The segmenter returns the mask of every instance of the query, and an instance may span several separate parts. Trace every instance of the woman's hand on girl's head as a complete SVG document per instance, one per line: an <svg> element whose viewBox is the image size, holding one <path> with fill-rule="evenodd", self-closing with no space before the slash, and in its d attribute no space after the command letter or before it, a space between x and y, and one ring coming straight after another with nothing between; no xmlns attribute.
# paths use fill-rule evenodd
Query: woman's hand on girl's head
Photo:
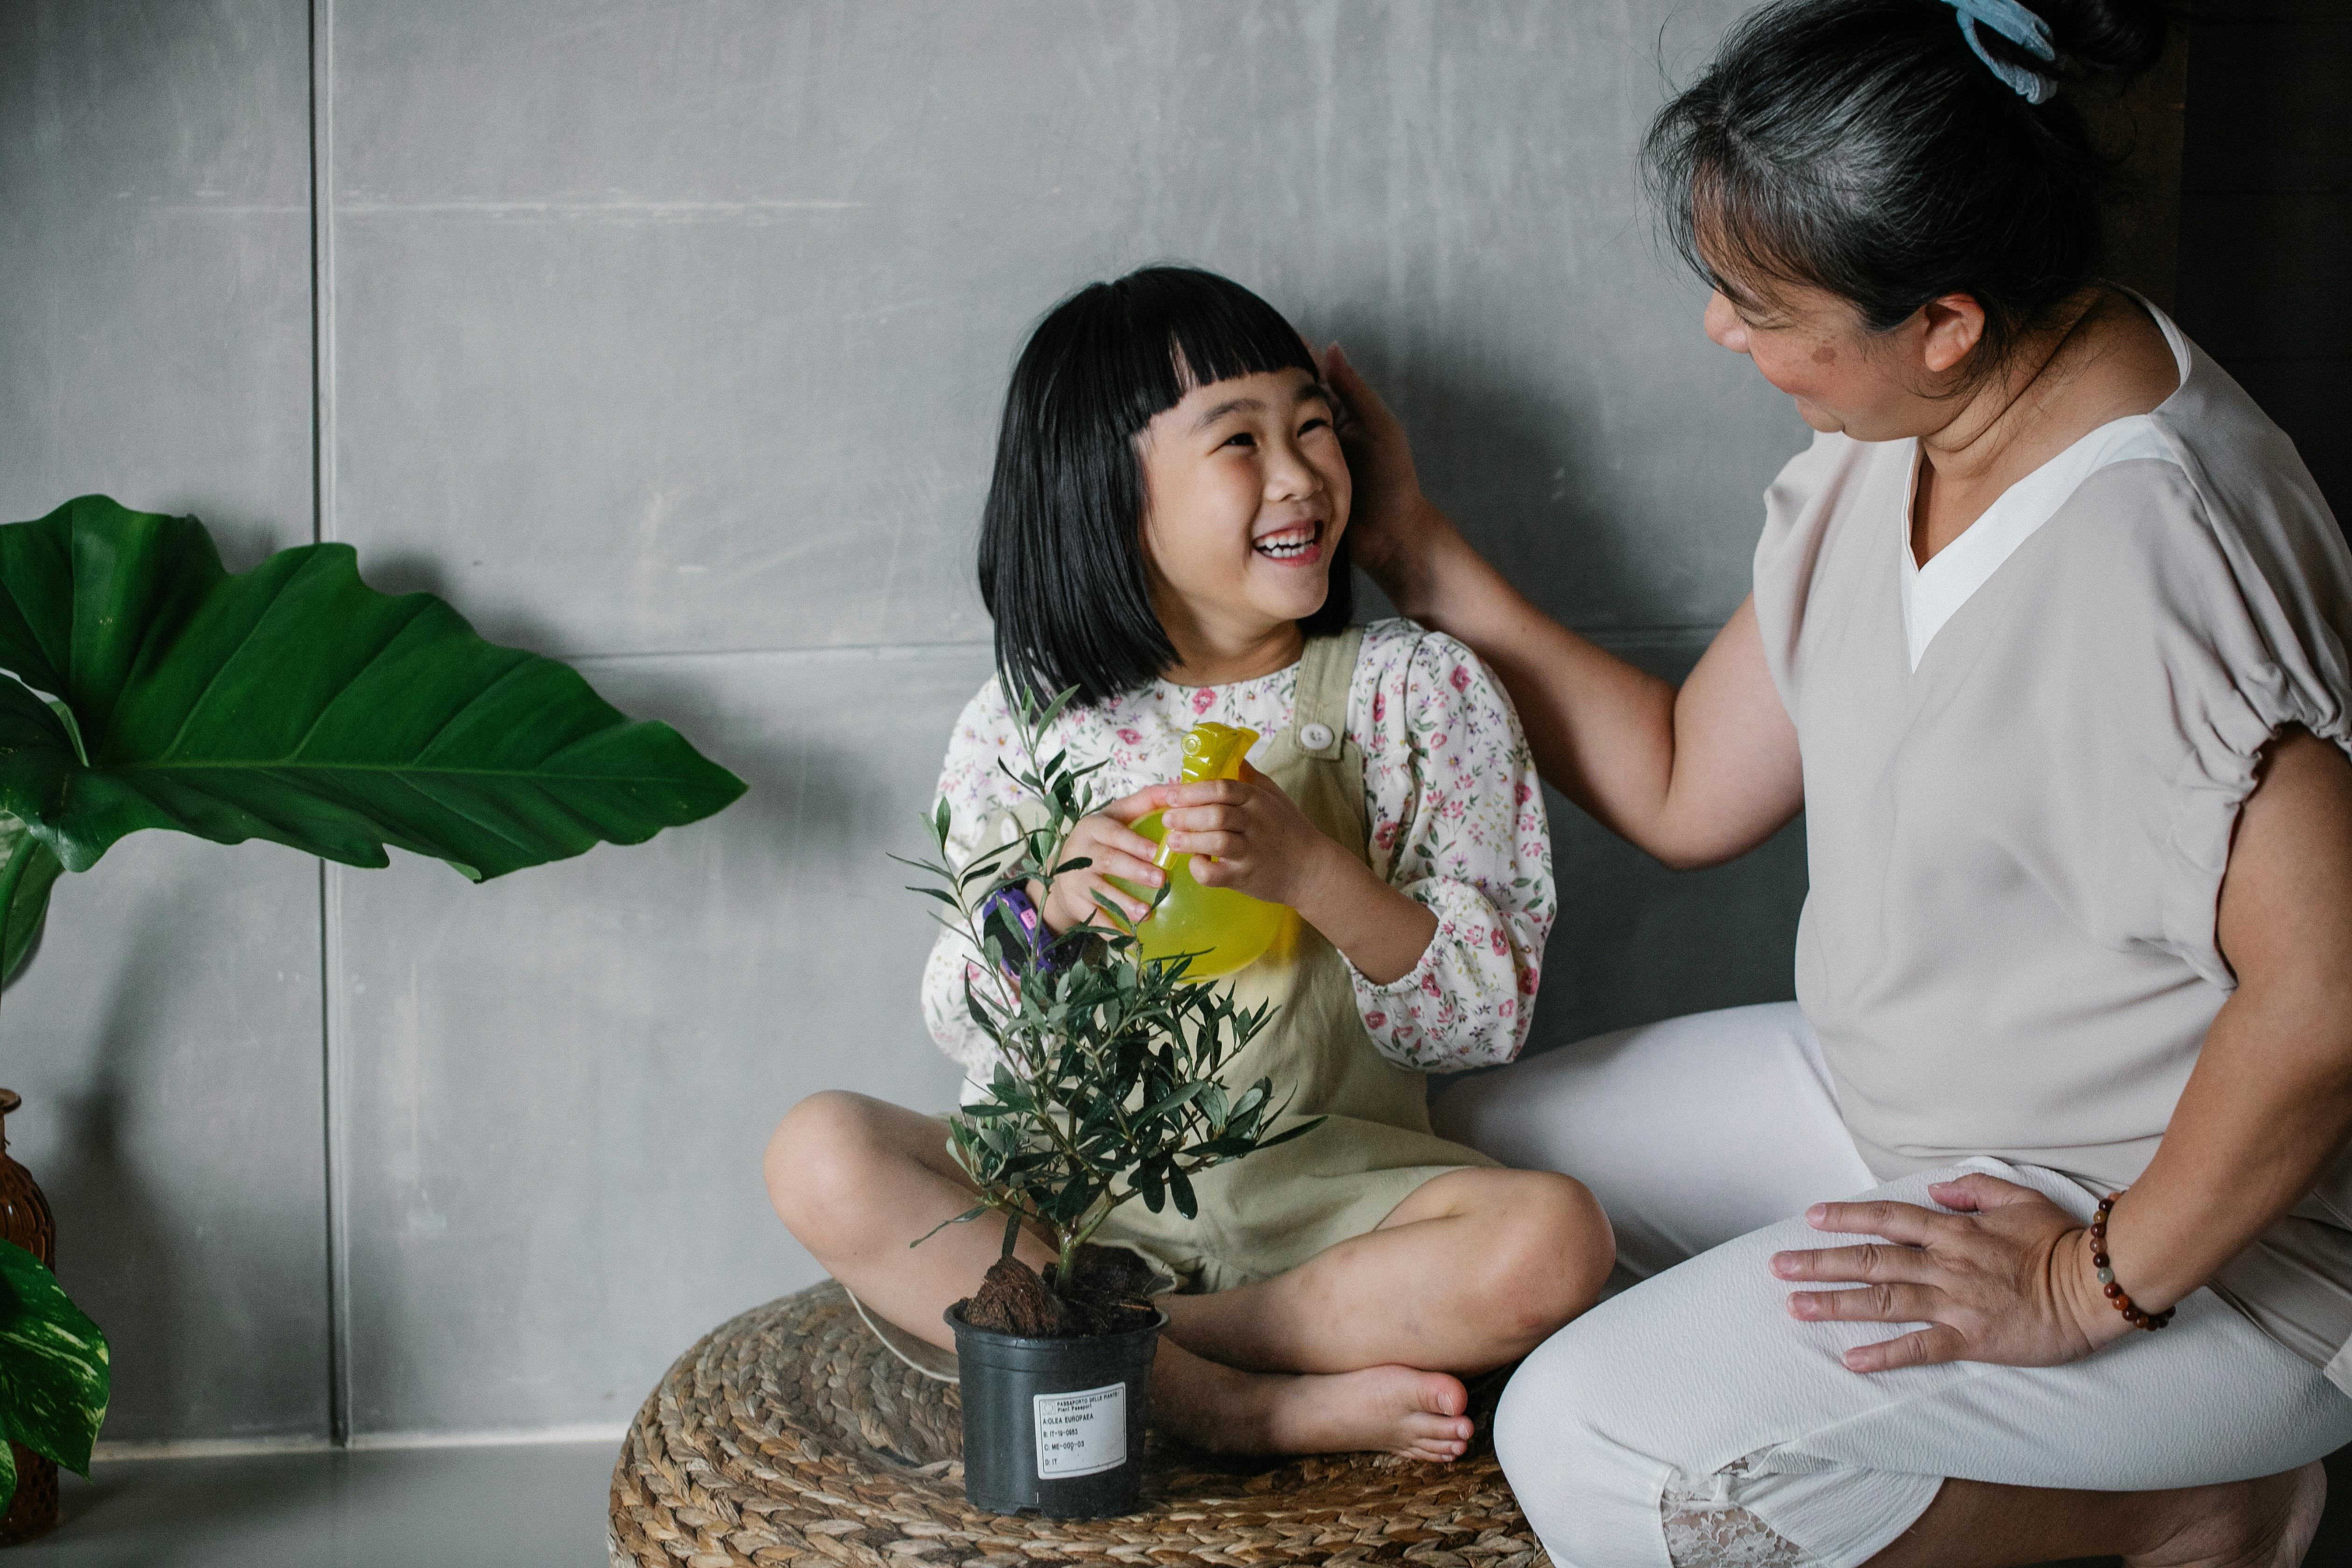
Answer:
<svg viewBox="0 0 2352 1568"><path fill-rule="evenodd" d="M1233 889L1265 901L1288 905L1307 915L1332 869L1331 855L1347 853L1319 829L1278 786L1244 761L1242 779L1165 785L1165 846L1173 852L1193 855L1190 871L1201 885Z"/></svg>
<svg viewBox="0 0 2352 1568"><path fill-rule="evenodd" d="M1928 1327L1849 1351L1842 1358L1851 1370L1866 1373L1961 1360L2021 1366L2055 1365L2079 1359L2132 1331L2100 1293L2087 1230L2042 1193L1984 1173L1929 1187L1930 1196L1956 1215L1895 1201L1816 1205L1805 1217L1818 1230L1884 1237L1884 1241L1774 1254L1769 1264L1777 1278L1844 1287L1790 1295L1790 1315L1811 1321L1924 1323Z"/></svg>
<svg viewBox="0 0 2352 1568"><path fill-rule="evenodd" d="M1343 405L1339 433L1354 486L1349 537L1352 556L1410 616L1418 558L1432 535L1451 526L1422 493L1405 427L1334 342L1320 358L1323 380Z"/></svg>
<svg viewBox="0 0 2352 1568"><path fill-rule="evenodd" d="M1129 826L1139 817L1164 805L1172 786L1160 784L1129 795L1081 819L1059 849L1061 862L1085 858L1090 865L1055 877L1040 913L1046 926L1055 936L1079 924L1100 923L1104 915L1096 897L1107 899L1134 921L1149 913L1149 903L1104 880L1114 876L1139 888L1157 891L1166 876L1153 859L1160 848Z"/></svg>

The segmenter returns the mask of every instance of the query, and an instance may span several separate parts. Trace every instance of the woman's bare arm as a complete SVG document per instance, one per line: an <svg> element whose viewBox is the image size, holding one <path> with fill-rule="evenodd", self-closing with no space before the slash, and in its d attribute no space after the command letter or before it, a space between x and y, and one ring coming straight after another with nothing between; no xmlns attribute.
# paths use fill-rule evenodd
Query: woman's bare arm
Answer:
<svg viewBox="0 0 2352 1568"><path fill-rule="evenodd" d="M1466 643L1497 673L1517 709L1542 775L1595 818L1669 866L1687 869L1728 860L1756 847L1801 809L1802 788L1796 734L1770 679L1751 603L1743 603L1679 690L1561 626L1521 595L1421 492L1402 427L1336 348L1325 359L1326 374L1349 411L1349 450L1357 493L1349 533L1355 554L1405 615Z"/></svg>
<svg viewBox="0 0 2352 1568"><path fill-rule="evenodd" d="M2224 878L2217 918L2217 941L2240 982L2217 1016L2153 1162L2116 1210L2110 1229L2119 1278L2151 1310L2169 1305L2200 1285L2305 1196L2342 1155L2352 1134L2352 764L2334 743L2293 730L2274 744L2242 815Z"/></svg>
<svg viewBox="0 0 2352 1568"><path fill-rule="evenodd" d="M2189 1295L2302 1199L2341 1157L2352 1134L2352 765L2333 743L2294 731L2275 743L2241 818L2220 896L2216 935L2240 982L2215 1018L2153 1161L2112 1212L2106 1250L2119 1289L2145 1311L2159 1312ZM1782 1279L1872 1287L1796 1293L1790 1308L1800 1319L1928 1324L1845 1353L1846 1365L1864 1373L1956 1359L2042 1366L2069 1361L2134 1331L2102 1294L2096 1246L2080 1223L2037 1191L1979 1173L1927 1189L1937 1204L1965 1216L1887 1201L1819 1205L1807 1216L1819 1229L1894 1241L1778 1253L1771 1265Z"/></svg>

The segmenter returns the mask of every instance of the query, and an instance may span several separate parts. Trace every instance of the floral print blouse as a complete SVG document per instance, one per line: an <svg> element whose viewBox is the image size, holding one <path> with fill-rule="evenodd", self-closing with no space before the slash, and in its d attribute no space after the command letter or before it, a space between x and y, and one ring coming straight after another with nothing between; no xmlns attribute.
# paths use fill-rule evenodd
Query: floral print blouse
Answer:
<svg viewBox="0 0 2352 1568"><path fill-rule="evenodd" d="M1511 1061L1524 1046L1556 900L1547 818L1537 773L1514 710L1488 670L1464 644L1401 618L1369 625L1349 688L1347 730L1362 752L1371 868L1437 916L1437 930L1413 970L1389 984L1375 984L1349 965L1357 1005L1374 1046L1394 1063L1425 1072L1451 1071ZM1258 731L1261 749L1291 722L1298 670L1296 665L1264 677L1216 686L1185 687L1161 680L1098 708L1066 711L1049 736L1078 763L1107 763L1090 782L1105 802L1180 775L1181 738L1197 722L1210 720ZM1018 743L999 681L992 677L964 710L950 738L939 788L951 813L950 855L959 864L974 853L985 822L1018 799L1000 763ZM943 930L926 966L921 993L927 1023L939 1047L977 1074L985 1074L991 1046L964 1010L963 976L975 957L966 938Z"/></svg>

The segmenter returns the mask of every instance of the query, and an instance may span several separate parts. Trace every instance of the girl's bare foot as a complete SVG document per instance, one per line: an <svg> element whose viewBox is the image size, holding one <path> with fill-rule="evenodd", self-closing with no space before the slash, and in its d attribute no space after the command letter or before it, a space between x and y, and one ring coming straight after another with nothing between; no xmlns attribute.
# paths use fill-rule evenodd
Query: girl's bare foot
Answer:
<svg viewBox="0 0 2352 1568"><path fill-rule="evenodd" d="M1391 1363L1343 1373L1284 1377L1269 1417L1276 1452L1305 1453L1377 1450L1423 1461L1450 1462L1466 1452L1474 1426L1466 1415L1469 1396L1461 1382L1450 1375Z"/></svg>
<svg viewBox="0 0 2352 1568"><path fill-rule="evenodd" d="M1465 1453L1472 1432L1465 1386L1452 1375L1387 1364L1339 1374L1294 1374L1244 1372L1204 1360L1163 1341L1154 1373L1154 1420L1192 1443L1214 1451L1268 1454L1381 1451L1425 1461L1448 1462Z"/></svg>
<svg viewBox="0 0 2352 1568"><path fill-rule="evenodd" d="M2152 1550L2125 1558L2130 1568L2299 1568L2315 1533L2326 1501L2327 1485L2323 1465L2315 1460L2299 1469L2256 1479L2194 1489L2182 1498L2189 1518Z"/></svg>

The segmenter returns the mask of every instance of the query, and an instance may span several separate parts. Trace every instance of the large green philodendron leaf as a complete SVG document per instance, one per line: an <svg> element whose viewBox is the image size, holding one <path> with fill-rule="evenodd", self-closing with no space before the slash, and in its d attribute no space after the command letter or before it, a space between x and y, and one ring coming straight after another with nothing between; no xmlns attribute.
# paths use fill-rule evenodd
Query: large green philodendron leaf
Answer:
<svg viewBox="0 0 2352 1568"><path fill-rule="evenodd" d="M388 845L446 860L476 880L581 853L601 841L633 844L721 809L745 787L662 723L629 721L558 660L484 642L451 607L430 595L383 595L362 584L352 548L332 542L285 550L239 576L225 572L210 537L196 520L131 511L103 497L83 497L35 521L0 526L0 667L24 684L0 679L0 805L21 827L0 821L0 887L11 889L0 970L13 970L35 934L58 868L84 871L125 833L168 827L226 844L262 837L350 865L383 867Z"/></svg>
<svg viewBox="0 0 2352 1568"><path fill-rule="evenodd" d="M93 1446L110 1399L109 1351L102 1332L66 1295L50 1270L23 1247L0 1240L0 1434L86 1477ZM0 1441L1 1510L16 1484L12 1457Z"/></svg>

